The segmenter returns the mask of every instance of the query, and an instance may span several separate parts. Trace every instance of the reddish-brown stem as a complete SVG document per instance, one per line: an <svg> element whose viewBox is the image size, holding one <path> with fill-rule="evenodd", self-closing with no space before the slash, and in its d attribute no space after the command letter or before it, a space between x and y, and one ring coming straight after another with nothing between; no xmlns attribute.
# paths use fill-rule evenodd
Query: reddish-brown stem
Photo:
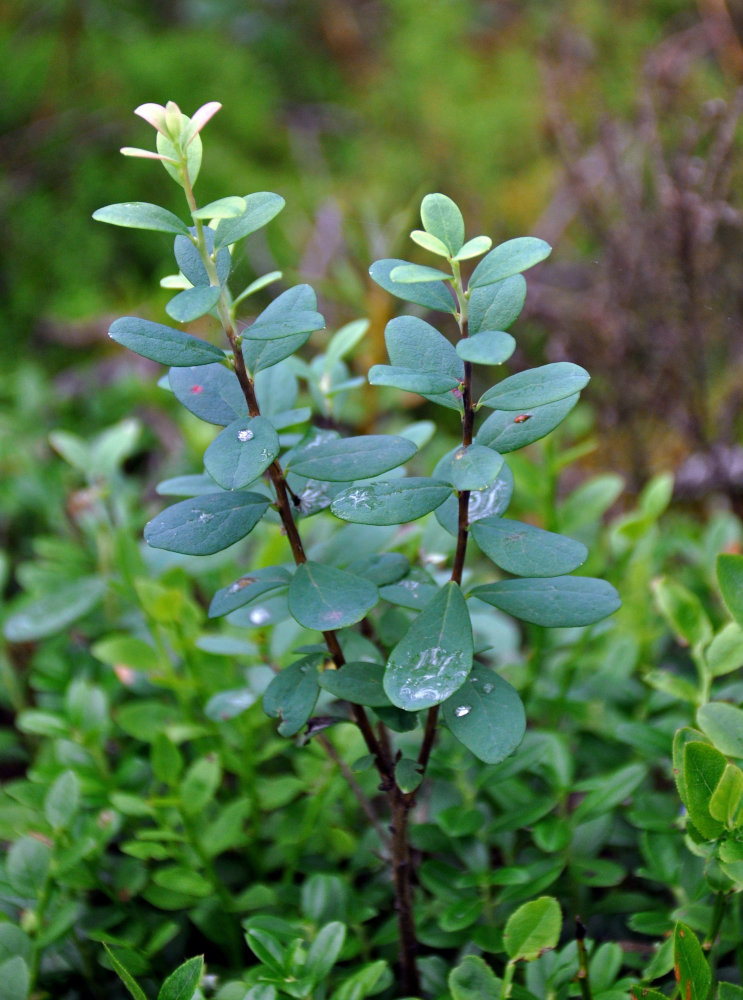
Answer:
<svg viewBox="0 0 743 1000"><path fill-rule="evenodd" d="M412 884L412 866L408 833L409 815L411 804L410 798L397 791L393 798L392 819L390 830L392 835L393 869L400 950L400 978L399 987L405 996L419 996L421 991L420 980L417 963L418 943L414 918Z"/></svg>

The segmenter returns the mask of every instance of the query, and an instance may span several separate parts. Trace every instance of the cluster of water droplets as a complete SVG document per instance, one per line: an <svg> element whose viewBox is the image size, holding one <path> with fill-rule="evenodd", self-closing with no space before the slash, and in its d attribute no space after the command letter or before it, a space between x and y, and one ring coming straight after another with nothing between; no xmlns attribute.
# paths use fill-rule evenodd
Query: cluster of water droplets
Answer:
<svg viewBox="0 0 743 1000"><path fill-rule="evenodd" d="M253 439L255 433L251 430L246 428L238 431L237 437L240 442L245 443Z"/></svg>

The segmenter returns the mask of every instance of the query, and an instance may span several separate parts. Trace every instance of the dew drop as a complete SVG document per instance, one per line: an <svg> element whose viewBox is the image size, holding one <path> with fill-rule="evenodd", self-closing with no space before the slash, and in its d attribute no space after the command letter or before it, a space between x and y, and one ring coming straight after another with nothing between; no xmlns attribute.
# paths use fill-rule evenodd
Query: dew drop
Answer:
<svg viewBox="0 0 743 1000"><path fill-rule="evenodd" d="M249 614L249 619L253 625L260 625L266 622L270 617L270 615L266 608L259 607L252 610Z"/></svg>
<svg viewBox="0 0 743 1000"><path fill-rule="evenodd" d="M471 706L467 705L460 705L455 710L455 717L460 718L467 716L471 711Z"/></svg>
<svg viewBox="0 0 743 1000"><path fill-rule="evenodd" d="M238 431L237 437L240 442L247 442L254 438L254 432L249 429L243 429Z"/></svg>
<svg viewBox="0 0 743 1000"><path fill-rule="evenodd" d="M482 689L485 694L490 694L494 689L494 683L488 682L482 685Z"/></svg>

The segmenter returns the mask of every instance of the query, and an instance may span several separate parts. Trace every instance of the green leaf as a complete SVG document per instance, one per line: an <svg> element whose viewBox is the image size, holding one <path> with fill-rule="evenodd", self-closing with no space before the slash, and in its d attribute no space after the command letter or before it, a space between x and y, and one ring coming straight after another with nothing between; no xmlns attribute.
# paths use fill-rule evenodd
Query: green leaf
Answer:
<svg viewBox="0 0 743 1000"><path fill-rule="evenodd" d="M158 995L158 1000L192 1000L202 975L204 959L202 955L188 960L177 968L163 983Z"/></svg>
<svg viewBox="0 0 743 1000"><path fill-rule="evenodd" d="M280 196L270 192L255 192L244 197L245 210L240 216L222 219L217 226L214 246L218 249L233 244L250 234L263 227L279 213L285 205L285 200Z"/></svg>
<svg viewBox="0 0 743 1000"><path fill-rule="evenodd" d="M215 363L201 366L171 368L168 374L169 384L176 397L191 413L208 423L226 426L239 417L247 416L249 411L236 374L223 364Z"/></svg>
<svg viewBox="0 0 743 1000"><path fill-rule="evenodd" d="M462 686L471 670L473 653L472 629L466 604L460 588L453 582L448 582L426 606L391 653L384 679L384 688L393 704L407 711L417 711L429 708L444 701Z"/></svg>
<svg viewBox="0 0 743 1000"><path fill-rule="evenodd" d="M77 776L72 770L67 770L58 776L47 793L44 802L45 817L54 830L62 830L69 827L79 807L80 793L80 784Z"/></svg>
<svg viewBox="0 0 743 1000"><path fill-rule="evenodd" d="M395 605L416 610L422 610L433 598L437 592L437 586L432 582L412 578L408 578L380 588L380 597Z"/></svg>
<svg viewBox="0 0 743 1000"><path fill-rule="evenodd" d="M136 317L124 317L114 321L109 330L109 336L116 342L142 356L160 363L176 367L205 365L224 360L224 351L200 339L187 334L177 329Z"/></svg>
<svg viewBox="0 0 743 1000"><path fill-rule="evenodd" d="M181 234L188 234L189 230L187 225L179 218L168 210L154 204L138 202L129 202L113 204L94 211L92 219L122 227Z"/></svg>
<svg viewBox="0 0 743 1000"><path fill-rule="evenodd" d="M305 336L326 326L324 318L316 309L316 295L309 285L298 285L282 293L262 311L253 323L242 331L243 340L257 340L264 341L279 340L290 337Z"/></svg>
<svg viewBox="0 0 743 1000"><path fill-rule="evenodd" d="M486 392L480 399L478 407L484 405L495 409L524 411L530 408L554 402L579 392L590 380L588 373L580 366L567 362L557 362L515 374L507 378Z"/></svg>
<svg viewBox="0 0 743 1000"><path fill-rule="evenodd" d="M220 286L202 285L186 289L177 294L166 306L166 311L170 317L179 322L184 323L190 322L210 312L217 304L220 298L222 290Z"/></svg>
<svg viewBox="0 0 743 1000"><path fill-rule="evenodd" d="M153 547L190 555L207 555L223 550L248 535L264 514L269 504L268 498L259 494L248 492L214 493L182 501L166 509L146 525L144 531L145 540Z"/></svg>
<svg viewBox="0 0 743 1000"><path fill-rule="evenodd" d="M395 763L395 776L396 782L401 791L405 793L410 793L420 786L423 776L422 772L416 761L410 758L402 757Z"/></svg>
<svg viewBox="0 0 743 1000"><path fill-rule="evenodd" d="M327 924L320 929L308 952L304 972L314 983L319 984L326 980L341 952L345 940L346 930L344 925L336 920Z"/></svg>
<svg viewBox="0 0 743 1000"><path fill-rule="evenodd" d="M84 616L100 603L106 589L106 582L98 577L85 577L75 580L66 580L64 586L54 592L29 599L25 599L13 610L4 623L3 632L7 640L14 643L27 642L47 637L59 633Z"/></svg>
<svg viewBox="0 0 743 1000"><path fill-rule="evenodd" d="M240 577L233 583L217 591L212 599L208 613L210 618L223 616L249 603L267 593L287 589L291 578L290 573L281 566L263 568L250 572Z"/></svg>
<svg viewBox="0 0 743 1000"><path fill-rule="evenodd" d="M406 575L411 567L408 560L402 553L392 552L368 555L345 565L347 571L366 578L379 587L396 582Z"/></svg>
<svg viewBox="0 0 743 1000"><path fill-rule="evenodd" d="M175 163L162 161L162 166L180 186L184 188L184 180L180 166L181 154L172 141L165 135L158 131L156 138L156 147L159 154L177 162ZM186 149L186 170L191 186L195 184L199 171L202 159L203 149L201 138L197 131L193 136ZM191 120L184 115L184 129L188 127Z"/></svg>
<svg viewBox="0 0 743 1000"><path fill-rule="evenodd" d="M472 275L468 287L472 289L489 285L520 273L545 259L551 252L551 245L540 239L529 236L510 240L496 247L479 263Z"/></svg>
<svg viewBox="0 0 743 1000"><path fill-rule="evenodd" d="M701 946L694 932L685 924L677 923L673 935L674 947L674 970L681 997L685 1000L707 1000L711 982L711 972Z"/></svg>
<svg viewBox="0 0 743 1000"><path fill-rule="evenodd" d="M379 707L391 705L383 686L384 667L382 664L360 661L347 663L340 669L326 669L319 676L320 687L339 699L369 707Z"/></svg>
<svg viewBox="0 0 743 1000"><path fill-rule="evenodd" d="M391 435L366 435L311 443L291 458L290 467L293 473L322 481L345 482L373 477L397 467L410 459L417 451L416 445L407 439Z"/></svg>
<svg viewBox="0 0 743 1000"><path fill-rule="evenodd" d="M267 716L281 720L278 730L280 734L287 737L295 735L305 724L311 715L319 693L318 673L317 668L324 658L322 654L311 654L285 668L273 678L263 696L263 708Z"/></svg>
<svg viewBox="0 0 743 1000"><path fill-rule="evenodd" d="M719 677L734 671L743 665L743 628L734 621L725 625L713 639L705 651L705 659L708 670L712 677Z"/></svg>
<svg viewBox="0 0 743 1000"><path fill-rule="evenodd" d="M490 764L499 763L515 751L523 739L526 723L524 708L519 696L513 687L492 671L477 666L462 687L446 700L442 706L444 719L452 734L480 760Z"/></svg>
<svg viewBox="0 0 743 1000"><path fill-rule="evenodd" d="M522 522L493 517L478 520L471 528L471 533L479 548L500 568L519 576L552 577L568 574L584 563L589 553L582 543Z"/></svg>
<svg viewBox="0 0 743 1000"><path fill-rule="evenodd" d="M271 422L263 416L241 417L229 424L209 445L204 455L204 467L217 484L228 490L238 490L257 479L272 463L280 451L279 437Z"/></svg>
<svg viewBox="0 0 743 1000"><path fill-rule="evenodd" d="M456 343L456 351L459 357L466 361L486 365L500 365L510 358L516 347L516 340L509 333L494 331L484 331L460 340Z"/></svg>
<svg viewBox="0 0 743 1000"><path fill-rule="evenodd" d="M107 954L112 967L127 989L133 1000L147 1000L146 994L138 985L129 971L123 964L110 947L104 941L103 946Z"/></svg>
<svg viewBox="0 0 743 1000"><path fill-rule="evenodd" d="M4 963L10 958L21 957L28 965L33 951L33 946L30 938L21 928L7 921L0 922L0 962Z"/></svg>
<svg viewBox="0 0 743 1000"><path fill-rule="evenodd" d="M309 339L311 333L307 332L283 338L279 340L244 340L242 346L242 352L248 372L254 375L268 369L296 353Z"/></svg>
<svg viewBox="0 0 743 1000"><path fill-rule="evenodd" d="M399 283L391 279L391 272L399 266L406 265L406 261L398 259L384 259L376 262L369 268L370 277L387 292L407 301L432 309L445 312L453 315L456 311L456 304L448 288L443 281L439 283Z"/></svg>
<svg viewBox="0 0 743 1000"><path fill-rule="evenodd" d="M559 940L562 924L562 917L558 901L552 897L541 897L521 905L511 916L506 923L503 935L503 943L510 960L514 962L519 960L535 961L544 951L555 948Z"/></svg>
<svg viewBox="0 0 743 1000"><path fill-rule="evenodd" d="M478 236L467 241L453 258L455 261L464 261L480 255L487 252L492 247L492 240L486 236Z"/></svg>
<svg viewBox="0 0 743 1000"><path fill-rule="evenodd" d="M585 577L558 576L546 579L531 578L507 580L476 587L471 591L471 595L515 617L533 624L549 627L570 627L590 625L614 613L622 604L615 589L605 580Z"/></svg>
<svg viewBox="0 0 743 1000"><path fill-rule="evenodd" d="M355 486L340 493L331 504L331 511L338 517L351 522L376 525L390 525L406 523L424 516L437 508L451 495L451 487L442 481L421 477L412 477L388 482L378 482L363 486Z"/></svg>
<svg viewBox="0 0 743 1000"><path fill-rule="evenodd" d="M377 992L384 987L383 977L388 969L386 960L379 960L364 965L356 972L349 976L331 996L330 1000L363 1000L367 997Z"/></svg>
<svg viewBox="0 0 743 1000"><path fill-rule="evenodd" d="M443 243L452 256L458 253L464 243L465 227L461 212L452 199L439 193L425 195L421 205L421 218L424 229Z"/></svg>
<svg viewBox="0 0 743 1000"><path fill-rule="evenodd" d="M426 283L445 280L452 280L452 274L431 267L408 263L406 262L394 268L391 272L390 276L391 280L399 284L405 284Z"/></svg>
<svg viewBox="0 0 743 1000"><path fill-rule="evenodd" d="M236 196L228 196L216 200L192 212L192 218L206 220L215 219L232 219L243 215L247 209L246 199Z"/></svg>
<svg viewBox="0 0 743 1000"><path fill-rule="evenodd" d="M472 955L466 955L449 974L447 982L453 1000L499 1000L501 993L501 984L493 971L480 956Z"/></svg>
<svg viewBox="0 0 743 1000"><path fill-rule="evenodd" d="M373 385L390 386L404 391L415 392L423 395L442 394L458 387L460 383L457 378L445 374L397 366L374 365L369 369L368 376L369 384Z"/></svg>
<svg viewBox="0 0 743 1000"><path fill-rule="evenodd" d="M695 646L707 644L712 639L712 626L698 597L679 583L664 578L653 581L653 590L660 610L678 638L682 643Z"/></svg>
<svg viewBox="0 0 743 1000"><path fill-rule="evenodd" d="M159 868L153 874L152 881L161 888L177 894L182 894L200 899L206 898L214 894L216 888L210 881L198 872L184 866L173 865Z"/></svg>
<svg viewBox="0 0 743 1000"><path fill-rule="evenodd" d="M502 454L515 451L544 437L562 422L579 400L579 394L575 393L557 401L540 406L527 408L526 412L515 414L513 410L494 410L481 425L475 437L475 442L492 448Z"/></svg>
<svg viewBox="0 0 743 1000"><path fill-rule="evenodd" d="M718 982L718 989L717 1000L743 1000L743 987L733 984L725 982Z"/></svg>
<svg viewBox="0 0 743 1000"><path fill-rule="evenodd" d="M293 617L304 627L320 631L337 630L360 621L377 602L379 598L377 588L367 580L341 570L309 560L298 567L289 586L289 609Z"/></svg>
<svg viewBox="0 0 743 1000"><path fill-rule="evenodd" d="M588 792L575 809L573 816L576 822L586 822L608 814L613 809L631 796L634 791L647 777L647 768L641 764L631 764L605 776L597 786Z"/></svg>
<svg viewBox="0 0 743 1000"><path fill-rule="evenodd" d="M708 702L699 709L697 715L697 723L702 730L709 738L718 750L726 756L743 758L743 710L737 707L724 702Z"/></svg>
<svg viewBox="0 0 743 1000"><path fill-rule="evenodd" d="M222 768L218 759L213 756L207 756L198 759L187 769L181 781L179 790L183 809L188 815L195 815L201 812L211 802L219 788L222 778Z"/></svg>
<svg viewBox="0 0 743 1000"><path fill-rule="evenodd" d="M525 301L527 288L525 278L518 274L486 287L473 289L470 295L468 312L469 316L468 332L471 336L488 331L503 331L508 329L520 314Z"/></svg>
<svg viewBox="0 0 743 1000"><path fill-rule="evenodd" d="M743 771L734 765L728 763L710 799L709 808L711 816L724 824L731 831L741 825L743 800Z"/></svg>
<svg viewBox="0 0 743 1000"><path fill-rule="evenodd" d="M437 376L444 375L455 379L458 385L464 378L464 363L458 356L454 347L442 334L431 325L416 317L403 316L390 320L385 329L385 340L388 353L392 366L431 373ZM461 407L461 403L452 390L444 393L433 394L421 393L427 398L436 403L456 410Z"/></svg>
<svg viewBox="0 0 743 1000"><path fill-rule="evenodd" d="M50 867L51 855L49 847L34 837L24 835L10 846L6 859L6 877L13 891L24 898L35 899L42 891Z"/></svg>
<svg viewBox="0 0 743 1000"><path fill-rule="evenodd" d="M437 465L433 475L451 483L457 491L479 491L488 489L498 477L504 462L503 457L489 448L474 444L467 447L459 446L445 456Z"/></svg>
<svg viewBox="0 0 743 1000"><path fill-rule="evenodd" d="M686 795L685 804L691 821L704 838L711 840L716 839L723 831L723 824L711 816L709 806L711 798L727 765L725 757L714 747L702 742L687 742L683 750L683 787Z"/></svg>
<svg viewBox="0 0 743 1000"><path fill-rule="evenodd" d="M723 553L718 556L716 566L718 584L724 601L731 614L738 624L743 626L743 555Z"/></svg>
<svg viewBox="0 0 743 1000"><path fill-rule="evenodd" d="M174 255L179 268L186 279L194 286L211 286L211 278L207 270L198 247L193 241L196 231L195 227L189 230L189 236L176 236L174 243ZM220 285L224 286L230 273L232 261L228 248L222 248L216 255L216 270ZM214 231L205 225L202 229L202 235L206 250L210 256L214 256Z"/></svg>
<svg viewBox="0 0 743 1000"><path fill-rule="evenodd" d="M210 698L204 708L204 714L213 721L220 722L234 718L241 714L253 705L256 700L256 696L249 688L240 688L219 692Z"/></svg>
<svg viewBox="0 0 743 1000"><path fill-rule="evenodd" d="M158 732L153 741L150 751L150 761L153 774L157 780L169 785L175 785L178 781L182 772L184 764L183 758L179 750L165 732Z"/></svg>
<svg viewBox="0 0 743 1000"><path fill-rule="evenodd" d="M415 230L410 233L411 239L417 244L427 250L439 256L445 257L449 257L449 251L446 245L436 237L422 230Z"/></svg>
<svg viewBox="0 0 743 1000"><path fill-rule="evenodd" d="M470 525L479 520L489 517L498 517L506 511L510 503L514 486L513 474L508 466L504 463L498 476L492 485L484 490L470 492L468 508L468 521ZM452 535L456 536L458 532L458 497L452 496L435 511L436 520Z"/></svg>
<svg viewBox="0 0 743 1000"><path fill-rule="evenodd" d="M22 957L18 956L0 964L0 983L2 983L2 992L3 1000L27 1000L30 987L30 974L28 966Z"/></svg>
<svg viewBox="0 0 743 1000"><path fill-rule="evenodd" d="M204 474L183 475L167 479L157 484L156 489L157 494L162 496L189 497L201 496L215 492L216 484L210 477Z"/></svg>

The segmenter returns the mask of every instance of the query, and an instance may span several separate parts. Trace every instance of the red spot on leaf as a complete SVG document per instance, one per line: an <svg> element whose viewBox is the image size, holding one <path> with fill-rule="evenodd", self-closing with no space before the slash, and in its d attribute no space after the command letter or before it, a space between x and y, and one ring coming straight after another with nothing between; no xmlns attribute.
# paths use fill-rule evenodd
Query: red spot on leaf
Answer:
<svg viewBox="0 0 743 1000"><path fill-rule="evenodd" d="M192 394L199 394L203 392L203 386L197 384L192 386L190 390Z"/></svg>
<svg viewBox="0 0 743 1000"><path fill-rule="evenodd" d="M520 424L526 421L531 418L532 414L519 414L514 419L514 423Z"/></svg>

